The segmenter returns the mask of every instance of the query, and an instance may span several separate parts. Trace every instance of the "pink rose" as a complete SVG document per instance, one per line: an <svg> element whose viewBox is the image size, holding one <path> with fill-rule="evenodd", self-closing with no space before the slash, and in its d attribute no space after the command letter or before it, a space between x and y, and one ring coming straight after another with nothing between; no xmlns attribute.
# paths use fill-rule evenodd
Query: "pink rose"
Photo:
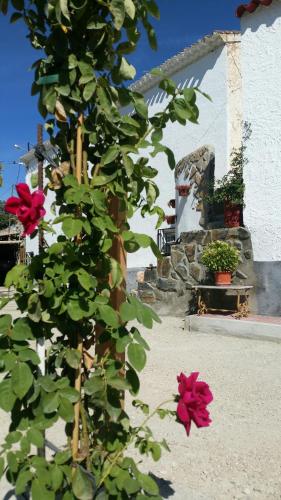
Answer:
<svg viewBox="0 0 281 500"><path fill-rule="evenodd" d="M17 216L20 222L23 224L24 228L23 236L32 234L38 225L40 220L45 214L46 212L43 206L45 199L44 194L42 190L38 190L31 193L28 185L24 183L20 183L16 185L16 189L19 196L19 198L13 196L8 199L5 204L5 210L10 213Z"/></svg>
<svg viewBox="0 0 281 500"><path fill-rule="evenodd" d="M211 403L213 399L212 393L206 383L202 381L197 381L199 374L198 372L194 372L187 378L182 372L177 378L179 384L178 389L180 397L178 401L177 412L178 419L182 422L186 430L188 436L189 434L192 420L198 428L203 427L208 427L211 422L207 408L206 410L207 405Z"/></svg>

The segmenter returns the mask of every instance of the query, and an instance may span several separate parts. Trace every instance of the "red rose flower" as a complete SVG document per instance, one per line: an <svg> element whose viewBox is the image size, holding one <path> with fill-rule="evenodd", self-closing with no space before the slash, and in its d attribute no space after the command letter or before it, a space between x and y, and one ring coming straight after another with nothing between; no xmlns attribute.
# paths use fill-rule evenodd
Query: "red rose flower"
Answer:
<svg viewBox="0 0 281 500"><path fill-rule="evenodd" d="M212 392L210 390L208 385L202 381L197 381L199 374L198 372L194 372L187 378L182 372L177 378L179 384L178 389L180 396L177 408L177 414L178 418L184 425L188 436L189 434L192 420L198 428L203 427L208 427L211 422L208 411L206 408L208 404L212 402L213 398Z"/></svg>
<svg viewBox="0 0 281 500"><path fill-rule="evenodd" d="M20 183L16 185L16 189L19 196L19 198L13 196L8 199L5 204L5 211L17 216L17 217L24 227L23 237L24 236L32 234L38 225L40 220L45 214L46 212L43 206L45 199L44 194L42 190L38 190L31 193L28 185L24 183Z"/></svg>

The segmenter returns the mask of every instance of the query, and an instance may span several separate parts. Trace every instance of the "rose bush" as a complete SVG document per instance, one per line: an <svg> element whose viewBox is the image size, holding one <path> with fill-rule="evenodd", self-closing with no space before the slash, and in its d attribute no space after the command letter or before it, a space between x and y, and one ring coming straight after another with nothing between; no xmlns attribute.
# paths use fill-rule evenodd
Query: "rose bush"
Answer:
<svg viewBox="0 0 281 500"><path fill-rule="evenodd" d="M13 196L7 199L5 206L5 211L14 215L15 215L22 224L24 228L23 236L31 235L37 227L40 221L46 212L43 206L45 199L43 191L39 189L31 193L28 185L24 183L18 183L16 188L19 198Z"/></svg>
<svg viewBox="0 0 281 500"><path fill-rule="evenodd" d="M38 107L58 156L44 171L50 182L44 188L53 190L55 218L51 227L39 221L44 214L42 192L30 193L27 186L18 187L19 198L10 199L6 206L24 223L25 234L31 234L38 224L54 233L58 223L61 229L54 243L44 246L28 265L21 264L12 269L6 277L6 286L14 288L14 295L0 300L0 309L14 299L21 314L14 318L9 314L0 315L0 408L10 413L11 425L0 452L0 471L15 488L16 495L31 494L33 500L116 500L160 498L158 486L152 478L139 470L139 462L127 455L134 446L143 457L150 456L155 460L160 460L162 449L169 449L165 440L156 440L146 422L154 415L161 417L177 413L158 406L153 412L141 401L134 399L132 404L144 413L143 423L135 426L124 404L126 390L135 398L140 390L139 374L145 367L149 347L138 328L138 323L150 330L159 319L153 311L125 289L125 255L150 246L156 257L162 258L152 237L131 231L130 219L137 210L144 216L158 216L157 228L163 222L164 212L155 204L160 192L155 181L158 172L150 163L151 157L166 155L170 169L175 167L174 154L163 142L167 124L177 121L182 125L198 120L197 89L187 88L181 89L161 72L154 72L160 87L168 95L165 109L151 116L143 96L128 86L126 81L134 78L136 72L126 56L136 49L141 33L147 33L151 47L156 48L155 32L150 20L151 16L158 18L160 13L154 0L47 0L19 1L0 0L0 10L5 14L12 3L12 21L23 19L27 26L29 39L33 47L39 50L39 57L33 65L35 72L32 94L38 94ZM65 440L61 450L51 445L52 453L44 454L45 431L55 425L64 423ZM181 397L193 421L203 423L204 391L197 386L195 404L185 400L189 390L187 386ZM34 347L43 339L48 347L44 368ZM34 445L40 450L37 456L34 452Z"/></svg>
<svg viewBox="0 0 281 500"><path fill-rule="evenodd" d="M180 396L177 408L177 415L179 420L185 427L188 436L189 435L192 421L199 428L204 427L208 427L212 421L209 417L209 413L206 408L213 400L213 396L208 385L203 381L197 381L199 374L198 372L194 372L187 378L182 372L178 377L179 384L178 389Z"/></svg>

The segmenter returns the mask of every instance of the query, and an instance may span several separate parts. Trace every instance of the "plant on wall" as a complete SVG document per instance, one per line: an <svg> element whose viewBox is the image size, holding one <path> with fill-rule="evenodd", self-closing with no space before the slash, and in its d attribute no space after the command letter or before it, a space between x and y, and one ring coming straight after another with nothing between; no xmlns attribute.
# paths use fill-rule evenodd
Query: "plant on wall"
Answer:
<svg viewBox="0 0 281 500"><path fill-rule="evenodd" d="M211 203L228 203L230 204L244 206L244 195L245 187L243 179L243 170L248 162L246 154L247 146L247 142L251 135L251 128L249 123L245 122L244 125L242 144L239 149L234 149L231 154L230 169L222 178L216 182L215 186L210 187L211 192L207 199Z"/></svg>
<svg viewBox="0 0 281 500"><path fill-rule="evenodd" d="M150 166L146 148L152 148L151 157L164 152L172 169L175 165L173 152L162 143L163 131L169 121L182 123L197 122L196 89L178 90L173 82L158 72L153 72L162 78L160 86L170 97L166 109L149 118L144 96L125 86L124 82L135 77L135 69L125 57L136 49L142 30L146 31L151 47L156 49L156 36L149 17L160 17L155 0L49 0L45 2L19 0L11 2L14 8L10 21L25 20L31 45L40 51L40 57L33 65L36 74L31 93L38 96L38 106L53 145L59 149L59 164L48 168L49 186L56 194L56 216L52 224L44 220L44 196L42 192L31 193L26 185L18 185L19 199L7 201L7 209L21 219L28 235L38 227L51 232L61 223L62 232L51 246L42 249L29 265L18 265L7 274L6 286L15 288L14 298L22 315L14 320L8 313L0 316L0 364L3 378L0 384L0 407L11 414L10 430L3 444L0 467L19 494L29 491L34 500L70 499L96 499L160 498L158 487L151 477L140 472L135 461L126 455L127 448L133 446L143 455L159 459L166 442L155 440L147 423L156 414L162 418L175 412L158 406L152 413L146 404L136 399L132 403L145 414L142 425L133 426L124 407L124 394L127 390L135 397L139 390L139 373L144 368L149 348L136 325L137 321L149 329L159 318L151 309L126 292L124 280L125 252L135 252L141 247L150 247L158 257L157 245L149 236L132 232L128 220L139 209L143 216L158 214L160 225L165 214L155 204L159 191L154 181L158 171ZM199 427L207 427L210 421L206 407L213 399L205 383L196 382L198 373L180 379L177 414L188 432L192 421ZM60 420L65 423L65 447L46 458L44 454L44 432ZM47 340L48 352L45 369L39 370L40 361L33 343ZM6 14L9 0L0 0L1 11ZM129 106L130 115L119 112L123 106ZM34 445L41 450L38 456L34 453ZM9 299L4 299L1 304L3 308Z"/></svg>

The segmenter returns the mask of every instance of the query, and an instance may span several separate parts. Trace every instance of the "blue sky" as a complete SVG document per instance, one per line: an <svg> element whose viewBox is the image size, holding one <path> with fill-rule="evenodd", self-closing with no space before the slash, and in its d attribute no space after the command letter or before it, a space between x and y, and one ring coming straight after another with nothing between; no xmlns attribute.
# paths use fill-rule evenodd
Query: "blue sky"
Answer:
<svg viewBox="0 0 281 500"><path fill-rule="evenodd" d="M0 150L0 161L4 161L4 184L0 191L0 199L5 199L11 194L11 185L24 178L24 168L11 163L19 159L20 153L12 146L16 143L26 149L28 142L32 143L36 142L36 125L42 121L37 109L37 98L30 96L30 89L33 78L33 74L30 68L32 64L38 57L38 53L29 46L24 25L19 21L14 24L9 24L9 17L0 15L0 101L1 117ZM217 30L239 29L239 21L235 16L235 10L240 0L158 0L161 16L160 21L154 23L158 38L159 51L155 52L150 50L145 39L141 41L138 51L130 58L137 70L137 77L140 78L143 74L196 41L203 36Z"/></svg>

